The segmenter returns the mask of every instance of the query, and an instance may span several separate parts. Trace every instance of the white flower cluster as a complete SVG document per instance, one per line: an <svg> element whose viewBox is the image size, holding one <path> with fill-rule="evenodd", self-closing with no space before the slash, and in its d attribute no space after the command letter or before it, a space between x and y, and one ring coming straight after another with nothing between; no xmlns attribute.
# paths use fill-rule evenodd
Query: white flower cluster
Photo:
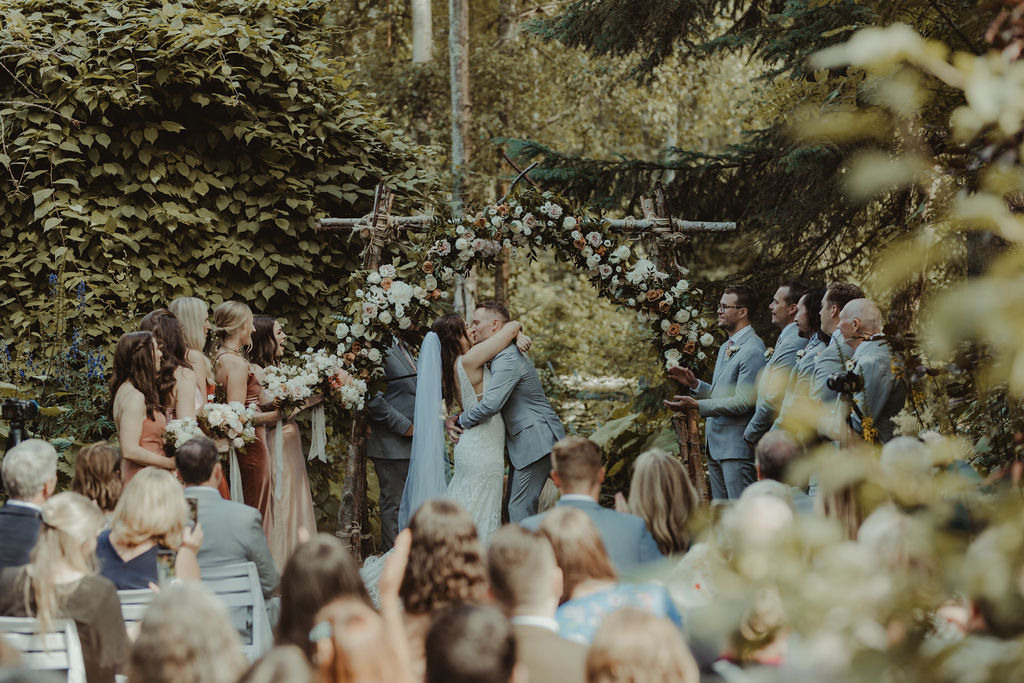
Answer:
<svg viewBox="0 0 1024 683"><path fill-rule="evenodd" d="M269 399L280 409L286 412L290 410L301 406L314 395L316 387L319 381L319 376L305 366L297 366L284 365L280 366L268 366L265 370L263 385L264 390Z"/></svg>
<svg viewBox="0 0 1024 683"><path fill-rule="evenodd" d="M649 286L656 286L662 281L668 278L668 274L658 270L654 262L647 259L642 258L637 260L630 269L626 272L625 277L628 282L637 286L643 290L647 290Z"/></svg>
<svg viewBox="0 0 1024 683"><path fill-rule="evenodd" d="M328 400L334 400L347 410L361 410L364 406L367 385L365 381L355 378L346 370L343 358L322 349L314 351L310 349L299 357L303 360L302 372L314 375L317 379L315 384ZM365 352L369 360L374 363L381 363L382 357L379 350L371 348L363 348L360 353Z"/></svg>
<svg viewBox="0 0 1024 683"><path fill-rule="evenodd" d="M200 408L197 419L211 438L226 438L235 448L241 448L256 439L254 420L257 412L254 405L246 406L238 402L231 402L226 404L212 403L207 403Z"/></svg>
<svg viewBox="0 0 1024 683"><path fill-rule="evenodd" d="M411 326L412 320L408 313L411 306L418 304L424 306L429 306L428 294L438 285L435 277L427 275L426 287L415 287L404 281L396 279L397 272L392 264L384 264L376 271L371 271L367 276L365 288L358 289L356 294L362 301L360 312L363 325L354 325L350 329L345 323L339 324L336 333L340 340L346 340L349 336L354 337L353 341L364 338L368 325L364 324L375 319L386 326L396 321L400 329L406 329Z"/></svg>
<svg viewBox="0 0 1024 683"><path fill-rule="evenodd" d="M163 440L170 450L174 450L189 440L196 437L205 436L196 419L194 418L180 418L168 422L163 433Z"/></svg>

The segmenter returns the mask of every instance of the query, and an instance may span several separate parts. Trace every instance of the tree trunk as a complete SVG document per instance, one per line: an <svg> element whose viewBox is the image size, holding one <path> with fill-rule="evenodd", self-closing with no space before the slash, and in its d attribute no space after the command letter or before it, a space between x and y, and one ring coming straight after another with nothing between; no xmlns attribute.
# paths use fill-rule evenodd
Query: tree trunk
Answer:
<svg viewBox="0 0 1024 683"><path fill-rule="evenodd" d="M507 52L518 36L517 5L517 0L506 0L500 4L497 26L498 33L497 48ZM508 307L509 303L510 254L509 248L503 248L500 260L495 270L494 295L495 300ZM500 109L498 115L504 130L509 127L509 110L511 105L508 99L509 95L506 91L501 99ZM500 180L498 184L499 196L506 196L508 189L509 182ZM503 164L503 152L498 149L499 164Z"/></svg>
<svg viewBox="0 0 1024 683"><path fill-rule="evenodd" d="M413 55L412 60L414 64L422 64L432 61L433 51L431 0L411 0L413 48Z"/></svg>
<svg viewBox="0 0 1024 683"><path fill-rule="evenodd" d="M468 182L468 168L471 152L469 141L469 128L471 117L470 85L469 76L469 42L468 35L469 13L469 0L449 0L449 48L452 128L451 133L451 169L453 177L453 208L456 214L461 214L466 199L465 195Z"/></svg>

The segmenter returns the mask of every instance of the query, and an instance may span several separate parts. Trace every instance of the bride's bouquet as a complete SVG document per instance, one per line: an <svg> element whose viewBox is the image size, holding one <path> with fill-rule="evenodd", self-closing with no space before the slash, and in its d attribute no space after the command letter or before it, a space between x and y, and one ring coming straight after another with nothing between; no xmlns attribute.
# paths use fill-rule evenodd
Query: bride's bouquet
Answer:
<svg viewBox="0 0 1024 683"><path fill-rule="evenodd" d="M176 419L168 422L162 436L165 448L168 452L173 453L179 447L189 440L196 437L205 436L196 419L190 417Z"/></svg>
<svg viewBox="0 0 1024 683"><path fill-rule="evenodd" d="M286 414L305 405L307 401L315 395L320 379L317 373L311 370L306 366L282 366L268 366L265 370L263 385L265 394L282 413Z"/></svg>
<svg viewBox="0 0 1024 683"><path fill-rule="evenodd" d="M256 440L255 424L256 410L254 406L248 407L238 402L231 402L226 404L214 403L208 403L200 408L197 417L197 421L207 435L214 439L226 439L231 447L240 448Z"/></svg>
<svg viewBox="0 0 1024 683"><path fill-rule="evenodd" d="M346 370L343 358L321 349L316 351L309 350L300 356L303 362L303 373L317 377L315 391L322 392L326 400L349 410L361 410L364 406L367 385L365 381L355 378Z"/></svg>

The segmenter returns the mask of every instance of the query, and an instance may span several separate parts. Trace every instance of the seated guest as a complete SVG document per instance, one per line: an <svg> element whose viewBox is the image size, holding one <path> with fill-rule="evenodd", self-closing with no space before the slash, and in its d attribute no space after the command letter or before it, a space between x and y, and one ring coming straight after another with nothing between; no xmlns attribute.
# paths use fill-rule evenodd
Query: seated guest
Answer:
<svg viewBox="0 0 1024 683"><path fill-rule="evenodd" d="M564 582L561 604L556 613L560 634L565 638L589 645L605 616L624 606L636 606L659 616L667 617L681 627L682 619L663 585L619 584L597 528L586 514L572 507L562 507L547 514L541 524L540 531L551 542L558 565L563 572Z"/></svg>
<svg viewBox="0 0 1024 683"><path fill-rule="evenodd" d="M398 653L404 651L392 641L384 619L362 600L348 595L331 602L315 615L316 625L308 636L315 646L314 660L322 683L413 683L406 658Z"/></svg>
<svg viewBox="0 0 1024 683"><path fill-rule="evenodd" d="M241 650L238 637L230 623L226 608L208 589L198 582L184 582L163 588L149 606L141 623L139 635L132 648L128 670L129 681L153 683L235 683L247 667L247 662Z"/></svg>
<svg viewBox="0 0 1024 683"><path fill-rule="evenodd" d="M427 637L426 683L505 683L530 680L516 666L516 641L508 620L497 609L487 606L461 605L450 608L436 619Z"/></svg>
<svg viewBox="0 0 1024 683"><path fill-rule="evenodd" d="M304 653L296 646L286 645L284 646L275 646L262 657L239 679L239 683L314 683L313 672Z"/></svg>
<svg viewBox="0 0 1024 683"><path fill-rule="evenodd" d="M80 448L75 458L75 471L71 484L72 490L85 496L96 502L104 514L105 520L104 528L108 528L111 516L122 491L122 482L120 469L121 457L120 450L104 441Z"/></svg>
<svg viewBox="0 0 1024 683"><path fill-rule="evenodd" d="M304 653L311 664L313 659L313 649L309 637L317 612L334 599L345 596L353 596L372 606L361 579L356 561L338 538L327 534L319 534L298 547L286 564L281 581L281 606L275 641L276 646L294 645Z"/></svg>
<svg viewBox="0 0 1024 683"><path fill-rule="evenodd" d="M569 436L555 443L551 453L552 467L551 478L563 494L554 509L569 507L583 511L597 527L617 571L628 572L642 564L663 558L657 545L642 518L601 507L597 500L605 476L600 448L593 442L580 436ZM520 524L528 529L537 530L545 517L554 511L550 511L524 519Z"/></svg>
<svg viewBox="0 0 1024 683"><path fill-rule="evenodd" d="M38 537L40 524L40 506L54 493L57 482L56 468L57 460L56 450L48 442L38 439L29 439L10 449L4 456L0 468L4 485L9 498L0 510L0 569L25 565L29 562L29 554Z"/></svg>
<svg viewBox="0 0 1024 683"><path fill-rule="evenodd" d="M665 555L682 555L689 547L691 539L688 527L692 515L697 511L698 505L697 495L688 473L679 460L661 449L652 449L641 454L635 461L628 502L620 494L616 494L616 509L621 512L632 513L644 520L661 553Z"/></svg>
<svg viewBox="0 0 1024 683"><path fill-rule="evenodd" d="M554 618L563 589L562 575L549 542L543 536L516 525L506 525L493 535L488 549L487 562L490 590L497 603L510 618L516 641L516 662L525 668L531 683L568 683L584 681L586 647L558 636L558 623Z"/></svg>
<svg viewBox="0 0 1024 683"><path fill-rule="evenodd" d="M671 622L640 609L626 607L609 615L598 630L587 655L586 666L587 683L616 683L630 681L643 681L647 683L699 683L700 678L697 664L680 632Z"/></svg>
<svg viewBox="0 0 1024 683"><path fill-rule="evenodd" d="M804 514L813 513L813 499L800 489L787 483L787 471L791 464L800 456L802 449L795 439L787 432L780 430L774 430L762 437L755 450L755 463L758 481L749 487L749 495L778 494L792 504L795 511Z"/></svg>
<svg viewBox="0 0 1024 683"><path fill-rule="evenodd" d="M100 534L96 551L101 574L115 583L119 590L148 588L159 581L157 556L160 548L177 552L173 567L178 578L199 580L200 572L197 557L203 538L202 526L197 524L194 530L188 527L188 508L180 484L170 472L156 468L141 469L126 485L113 513L111 529Z"/></svg>
<svg viewBox="0 0 1024 683"><path fill-rule="evenodd" d="M51 498L42 505L42 526L28 565L20 568L10 567L0 573L0 615L18 617L35 616L42 631L48 630L56 619L66 618L75 621L81 643L88 683L113 682L115 670L127 660L130 647L115 586L108 580L95 574L96 535L102 526L103 517L98 507L90 500L76 493L65 492Z"/></svg>
<svg viewBox="0 0 1024 683"><path fill-rule="evenodd" d="M429 500L420 507L410 521L411 550L399 591L405 611L404 615L413 671L417 681L422 678L425 660L424 645L431 620L440 610L454 603L482 603L486 600L487 578L483 547L479 540L472 516L454 500L440 498Z"/></svg>

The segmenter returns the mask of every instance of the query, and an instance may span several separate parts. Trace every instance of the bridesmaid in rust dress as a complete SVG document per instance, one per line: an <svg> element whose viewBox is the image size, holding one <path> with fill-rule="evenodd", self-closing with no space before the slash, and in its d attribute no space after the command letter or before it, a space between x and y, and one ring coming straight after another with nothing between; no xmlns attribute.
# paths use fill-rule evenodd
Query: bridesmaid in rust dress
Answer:
<svg viewBox="0 0 1024 683"><path fill-rule="evenodd" d="M219 341L214 364L215 377L219 385L225 388L227 401L258 405L260 401L261 385L242 349L250 344L253 330L253 316L247 304L235 301L228 301L218 306L214 312L214 323L217 337ZM256 440L238 453L239 470L242 483L244 502L260 511L263 527L269 539L274 525L271 502L272 492L272 465L267 445L266 425L277 422L280 412L274 410L256 413Z"/></svg>
<svg viewBox="0 0 1024 683"><path fill-rule="evenodd" d="M138 471L146 467L157 467L171 471L175 470L175 461L164 453L163 434L167 421L162 409L157 381L161 353L154 337L149 331L125 333L118 341L114 355L114 366L111 381L111 404L110 413L116 425L123 459L121 470L123 483L127 484Z"/></svg>
<svg viewBox="0 0 1024 683"><path fill-rule="evenodd" d="M300 530L304 530L306 539L316 534L315 513L306 468L306 460L297 423L293 413L288 419L268 425L267 441L272 463L272 497L274 528L268 540L271 553L279 567L284 567L295 548L301 543ZM280 324L272 316L258 315L254 319L254 329L249 355L256 369L257 375L262 381L264 367L278 364L284 353L284 344L287 338ZM276 452L276 431L281 426L281 453ZM323 399L319 397L308 401L304 408L312 407Z"/></svg>

